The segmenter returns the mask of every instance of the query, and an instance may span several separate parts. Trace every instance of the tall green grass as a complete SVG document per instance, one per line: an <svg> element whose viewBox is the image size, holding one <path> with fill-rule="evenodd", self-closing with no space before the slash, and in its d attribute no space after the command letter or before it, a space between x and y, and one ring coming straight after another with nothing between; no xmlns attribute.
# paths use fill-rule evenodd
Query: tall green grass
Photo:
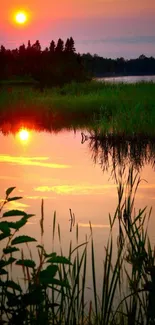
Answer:
<svg viewBox="0 0 155 325"><path fill-rule="evenodd" d="M1 204L0 238L2 250L0 262L0 321L3 325L5 321L9 324L32 324L101 325L118 324L127 325L135 324L150 325L155 323L154 301L155 297L155 255L149 239L147 229L151 211L147 215L145 206L135 215L135 195L141 180L131 167L127 176L124 173L124 169L120 169L115 175L115 180L117 184L118 202L114 216L109 215L110 230L107 245L103 249L103 270L99 289L97 285L97 278L98 274L95 256L95 243L93 237L93 230L90 222L90 235L83 244L79 242L79 232L78 225L76 225L76 244L74 248L71 241L68 251L68 256L64 257L62 244L60 227L56 220L56 214L54 214L52 235L54 248L55 237L58 236L60 245L60 256L51 248L51 252L46 252L43 242L39 245L36 243L38 254L38 262L33 260L32 253L28 243L35 243L35 239L27 236L18 235L18 230L22 231L22 227L34 216L18 210L12 210L3 213L3 208L9 201L21 199L17 197L9 197L15 188L7 189L5 198ZM90 297L86 299L87 281L87 267L91 268L92 275L91 280ZM20 266L24 276L22 281L15 281L12 273ZM42 237L44 232L44 204L42 200L40 225ZM10 222L8 217L22 217L17 222ZM118 230L117 243L114 238L115 226ZM25 258L25 249L28 249L30 258ZM91 263L87 264L90 257Z"/></svg>
<svg viewBox="0 0 155 325"><path fill-rule="evenodd" d="M102 83L95 81L83 83L73 83L59 88L45 89L43 93L31 87L1 87L0 106L1 119L6 120L15 116L18 118L26 116L30 118L36 117L34 118L39 121L44 120L46 125L46 120L51 123L51 126L59 123L62 127L65 125L64 121L68 119L70 124L80 123L85 122L85 126L95 126L105 131L111 130L120 133L124 132L129 134L138 133L154 134L155 114L155 84L151 82L147 83L142 82L135 84L116 84Z"/></svg>

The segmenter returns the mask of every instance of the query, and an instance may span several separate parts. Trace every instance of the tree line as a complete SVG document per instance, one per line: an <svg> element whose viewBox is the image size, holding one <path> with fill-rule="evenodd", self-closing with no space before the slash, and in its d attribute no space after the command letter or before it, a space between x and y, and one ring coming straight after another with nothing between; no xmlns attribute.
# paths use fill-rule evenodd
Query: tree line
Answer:
<svg viewBox="0 0 155 325"><path fill-rule="evenodd" d="M76 52L74 39L71 37L64 42L60 37L56 43L52 40L49 45L43 51L38 39L33 45L29 40L27 45L23 44L18 48L10 50L1 45L0 50L0 80L10 79L15 76L22 77L30 77L35 80L38 81L41 87L48 85L52 86L63 85L64 83L68 83L72 81L79 81L77 82L88 80L95 77L121 75L138 75L155 74L155 58L142 55L136 59L125 60L123 57L115 59L106 58L96 55L91 55L90 53L84 54L80 54Z"/></svg>
<svg viewBox="0 0 155 325"><path fill-rule="evenodd" d="M2 80L11 78L15 76L27 77L28 76L39 82L41 86L52 85L61 85L67 82L76 81L83 81L87 79L87 75L84 68L80 54L76 53L74 41L72 37L69 37L65 42L60 38L58 39L57 44L52 40L49 46L42 50L38 39L33 45L29 40L27 46L24 44L15 49L7 49L2 45L0 48L0 79Z"/></svg>
<svg viewBox="0 0 155 325"><path fill-rule="evenodd" d="M126 60L122 57L116 59L106 58L96 55L92 55L89 53L82 55L82 61L84 65L86 70L92 75L97 77L108 76L115 76L140 75L154 75L155 73L155 58L153 57L147 57L143 54L138 57L139 58L134 59Z"/></svg>

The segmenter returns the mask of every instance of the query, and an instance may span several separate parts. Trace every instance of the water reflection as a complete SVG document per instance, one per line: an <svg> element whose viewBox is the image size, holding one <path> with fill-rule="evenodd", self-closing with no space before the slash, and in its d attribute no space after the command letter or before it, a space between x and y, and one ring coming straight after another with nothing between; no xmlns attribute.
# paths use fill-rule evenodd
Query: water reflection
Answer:
<svg viewBox="0 0 155 325"><path fill-rule="evenodd" d="M147 136L143 134L138 136L135 134L131 136L128 136L124 134L111 134L113 133L103 134L99 131L89 130L89 132L85 131L81 132L81 144L87 143L92 158L94 163L100 165L103 171L109 170L109 167L114 170L118 165L122 167L128 165L128 164L133 165L136 170L139 170L146 165L150 164L154 169L155 165L155 137ZM3 135L13 134L23 145L27 144L27 146L32 138L33 132L46 132L49 134L56 134L68 131L73 131L74 133L79 132L79 129L72 126L64 128L60 128L55 125L53 127L50 122L50 127L43 123L42 124L38 123L25 121L22 120L17 123L15 121L11 123L9 122L2 123L0 126L0 130ZM25 164L39 165L40 163L43 167L44 163L45 163L47 167L53 167L47 162L37 162L37 160L47 160L47 157L41 158L36 157L25 160ZM17 163L23 163L20 156L20 162L14 157L9 158L8 154L6 157L1 156L0 159L6 161L11 160ZM63 165L62 168L66 168Z"/></svg>
<svg viewBox="0 0 155 325"><path fill-rule="evenodd" d="M155 137L147 136L143 134L140 136L135 134L130 136L122 134L114 134L110 133L104 134L99 131L95 130L89 130L89 132L85 131L81 132L81 144L87 143L93 162L100 165L103 171L108 171L109 167L110 169L115 170L117 166L124 167L128 165L132 165L136 170L140 171L140 169L146 165L150 164L154 170L155 164ZM29 144L32 137L33 132L46 132L50 134L56 134L61 133L66 130L69 131L68 128L64 129L60 129L50 124L50 128L45 124L38 124L33 121L30 122L21 120L21 121L9 123L11 122L2 123L0 126L0 130L3 135L7 135L12 134L23 144ZM39 157L41 156L33 157L16 157L8 155L0 155L0 161L6 162L10 162L23 165L40 166L51 168L69 168L69 165L61 164L52 164L48 162L49 157ZM80 131L73 127L69 128L75 133ZM68 146L70 145L68 142Z"/></svg>
<svg viewBox="0 0 155 325"><path fill-rule="evenodd" d="M81 133L82 139L82 143L88 142L88 146L90 150L93 161L96 164L100 164L103 171L108 170L110 166L114 171L117 166L123 167L131 165L138 171L146 165L150 164L154 169L155 165L155 137L139 136L134 135L132 136L116 135L110 134L104 135L99 132L95 131L91 131L89 134Z"/></svg>
<svg viewBox="0 0 155 325"><path fill-rule="evenodd" d="M89 222L90 220L96 229L106 229L109 224L109 212L114 213L117 202L117 185L111 174L117 167L122 168L133 165L135 169L139 171L141 177L149 182L147 183L141 183L137 197L139 201L138 206L141 207L142 201L151 206L154 204L155 194L154 170L155 164L155 142L153 138L143 136L139 137L134 136L130 137L108 134L103 135L98 131L80 131L73 129L69 132L66 130L56 131L51 127L52 132L42 132L42 127L36 126L37 133L35 130L35 126L25 121L19 122L15 124L4 123L1 127L1 147L0 158L1 172L0 176L1 184L1 197L3 197L4 189L12 185L16 185L18 192L23 191L25 206L19 207L35 213L40 214L40 200L44 197L47 214L46 224L49 226L51 222L51 215L55 209L60 216L60 223L63 229L69 230L70 209L75 213L76 221L83 229L89 228Z"/></svg>
<svg viewBox="0 0 155 325"><path fill-rule="evenodd" d="M34 115L30 116L26 116L22 113L18 112L18 117L15 112L14 116L11 115L7 118L0 117L0 132L4 135L14 134L18 135L21 130L22 132L22 138L28 136L25 131L31 132L32 131L52 133L58 133L67 130L73 130L75 133L77 129L82 129L89 125L90 120L86 114L76 113L75 116L72 112L71 114L67 113L67 115L58 113L42 114L39 112L34 113Z"/></svg>
<svg viewBox="0 0 155 325"><path fill-rule="evenodd" d="M85 234L90 235L89 222L92 224L96 246L96 262L99 266L103 257L103 248L107 243L109 231L109 213L113 216L118 202L117 191L117 185L111 175L111 171L118 166L126 166L127 170L129 165L134 164L135 168L139 170L139 174L142 179L146 179L149 183L141 182L136 198L136 209L138 210L145 207L146 205L155 207L155 179L154 174L155 148L154 139L142 137L140 138L126 138L120 135L114 136L110 134L104 136L94 131L88 132L84 130L81 137L81 131L73 130L69 132L65 130L58 132L52 129L52 132L42 132L42 128L36 127L37 132L34 131L35 125L33 126L25 122L8 125L10 124L1 125L0 142L1 140L0 159L0 180L1 184L0 191L0 197L3 198L5 189L11 186L16 186L15 196L24 196L23 200L16 203L10 202L10 209L20 209L24 210L28 213L33 213L35 216L30 223L25 226L25 233L40 240L40 230L41 200L44 199L45 210L44 229L44 244L48 251L51 251L52 243L52 229L54 210L57 214L57 220L60 224L62 237L62 243L64 250L64 254L68 254L68 250L70 239L75 243L76 233L76 227L73 227L74 223L79 225L79 243L85 242ZM28 130L29 134L29 139L26 146L24 145L25 141L21 141L18 136L21 128ZM150 234L154 240L155 219L152 218L150 229ZM56 240L55 249L57 251L58 244Z"/></svg>
<svg viewBox="0 0 155 325"><path fill-rule="evenodd" d="M151 76L125 76L117 77L101 78L97 78L96 80L104 82L117 83L122 83L133 84L139 82L155 82L155 76L153 75Z"/></svg>
<svg viewBox="0 0 155 325"><path fill-rule="evenodd" d="M30 135L30 131L24 128L21 128L18 133L18 136L21 141L26 142L28 141Z"/></svg>

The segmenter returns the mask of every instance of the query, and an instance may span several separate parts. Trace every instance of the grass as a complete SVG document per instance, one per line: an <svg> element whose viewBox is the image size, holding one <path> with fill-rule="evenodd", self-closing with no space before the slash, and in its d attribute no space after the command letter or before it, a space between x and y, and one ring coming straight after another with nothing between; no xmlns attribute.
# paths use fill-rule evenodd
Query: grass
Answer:
<svg viewBox="0 0 155 325"><path fill-rule="evenodd" d="M90 222L90 237L83 243L79 243L79 235L78 224L76 228L76 247L72 247L72 241L70 244L67 257L64 257L62 248L60 227L56 222L56 213L53 219L53 244L57 234L60 244L60 256L52 251L47 253L43 244L36 243L36 248L38 252L38 262L34 261L29 245L31 241L35 243L35 239L28 236L18 236L18 230L22 228L32 216L18 210L14 210L3 213L3 207L10 201L20 199L16 197L11 197L14 187L8 189L4 200L1 204L0 238L2 245L2 255L0 261L0 322L6 321L10 324L29 324L90 325L131 325L135 324L150 325L155 323L154 301L155 297L154 286L155 255L148 236L147 229L151 211L147 215L145 206L136 215L134 211L135 201L135 196L140 180L132 167L126 178L122 167L115 176L116 184L117 182L118 202L114 216L109 216L110 229L109 238L106 246L103 250L103 272L100 280L101 294L97 284L97 278L93 232ZM86 273L89 266L92 271L92 283L90 300L86 301L85 294L87 287ZM24 288L20 282L13 281L12 268L22 267ZM44 205L42 200L40 225L42 236L44 232ZM113 238L114 224L118 229L117 244ZM20 221L12 222L8 221L10 216L20 217ZM90 250L91 263L88 267L87 261ZM29 259L25 259L25 252L28 247ZM114 254L114 244L118 249ZM25 245L25 249L21 248L21 244ZM128 287L125 291L125 282Z"/></svg>
<svg viewBox="0 0 155 325"><path fill-rule="evenodd" d="M154 135L155 113L155 84L151 82L147 83L143 82L135 84L116 84L102 83L94 81L79 84L73 83L60 88L45 89L43 92L31 87L2 87L0 91L0 107L1 121L15 118L26 117L37 122L44 120L46 125L48 120L49 125L63 127L71 125L75 126L78 125L98 128L104 132L111 131L115 133L121 133L131 134L135 133L140 134Z"/></svg>

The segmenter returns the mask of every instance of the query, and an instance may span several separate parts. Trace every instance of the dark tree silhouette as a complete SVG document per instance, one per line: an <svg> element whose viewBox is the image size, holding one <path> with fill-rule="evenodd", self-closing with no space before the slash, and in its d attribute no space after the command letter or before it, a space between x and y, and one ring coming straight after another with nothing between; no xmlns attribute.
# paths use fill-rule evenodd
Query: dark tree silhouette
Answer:
<svg viewBox="0 0 155 325"><path fill-rule="evenodd" d="M0 50L1 54L5 54L6 52L6 50L4 46L2 44Z"/></svg>
<svg viewBox="0 0 155 325"><path fill-rule="evenodd" d="M38 52L41 52L41 46L39 40L37 40L32 46L33 49Z"/></svg>
<svg viewBox="0 0 155 325"><path fill-rule="evenodd" d="M52 40L50 44L49 50L51 54L52 52L52 55L55 51L56 46L54 41Z"/></svg>
<svg viewBox="0 0 155 325"><path fill-rule="evenodd" d="M67 40L65 44L65 52L70 53L75 53L75 43L72 37L68 38L67 39Z"/></svg>
<svg viewBox="0 0 155 325"><path fill-rule="evenodd" d="M31 43L29 39L27 48L28 50L31 49Z"/></svg>
<svg viewBox="0 0 155 325"><path fill-rule="evenodd" d="M55 47L55 52L59 54L63 52L64 50L64 41L60 38L59 37L57 44L56 49Z"/></svg>
<svg viewBox="0 0 155 325"><path fill-rule="evenodd" d="M46 86L60 86L67 82L78 81L78 82L88 80L92 77L105 76L130 75L140 75L155 74L155 59L152 57L148 58L143 54L136 59L126 60L122 57L115 59L104 58L97 55L92 55L89 53L81 55L76 53L74 39L71 37L64 42L60 37L56 44L53 39L49 46L42 50L39 40L38 40L32 45L29 39L27 46L22 44L17 48L11 50L7 49L2 45L0 47L0 80L16 78L18 75L24 79L27 76L32 78L39 83L41 90Z"/></svg>

